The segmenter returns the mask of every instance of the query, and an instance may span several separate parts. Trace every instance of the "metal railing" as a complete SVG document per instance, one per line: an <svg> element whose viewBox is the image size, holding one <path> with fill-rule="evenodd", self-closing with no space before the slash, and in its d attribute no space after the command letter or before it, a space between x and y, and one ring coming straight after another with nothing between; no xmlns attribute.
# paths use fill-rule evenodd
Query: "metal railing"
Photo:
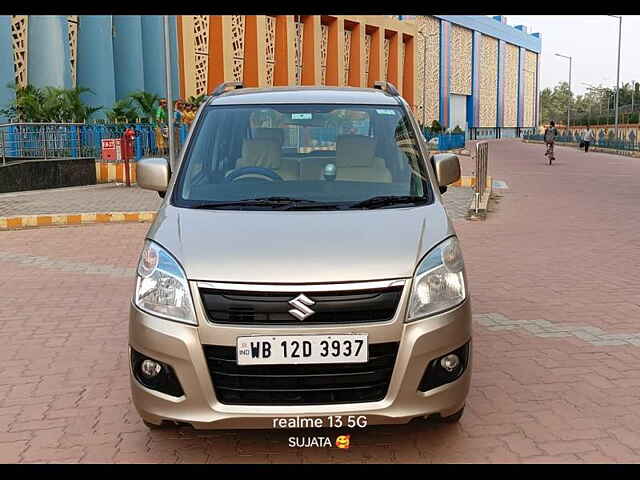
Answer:
<svg viewBox="0 0 640 480"><path fill-rule="evenodd" d="M137 160L145 156L168 154L168 138L156 126L149 124L93 124L71 123L10 123L0 125L0 154L4 165L7 161L33 159L78 158L90 158L102 159L102 139L121 139L126 129L132 127L136 134L134 141L134 159ZM177 124L175 143L177 151L186 139L189 127L185 124Z"/></svg>
<svg viewBox="0 0 640 480"><path fill-rule="evenodd" d="M496 139L501 138L501 131L500 127L469 127L469 140L478 140L492 138Z"/></svg>
<svg viewBox="0 0 640 480"><path fill-rule="evenodd" d="M536 129L535 127L469 127L469 140L477 140L493 138L497 139L505 137L524 137L527 135L534 134Z"/></svg>
<svg viewBox="0 0 640 480"><path fill-rule="evenodd" d="M481 141L475 144L475 159L476 161L475 176L474 195L475 199L475 209L477 214L480 207L481 198L487 188L488 162L488 142L484 141Z"/></svg>
<svg viewBox="0 0 640 480"><path fill-rule="evenodd" d="M597 140L591 143L592 146L627 151L640 151L640 145L637 140L623 140L609 139L604 136L600 136ZM572 144L579 144L583 137L579 135L559 135L561 136L556 136L554 141L557 143ZM526 140L539 141L544 142L544 135L540 134L533 135L525 135L522 137Z"/></svg>
<svg viewBox="0 0 640 480"><path fill-rule="evenodd" d="M66 157L76 158L85 156L81 144L81 129L83 124L66 124L52 123L48 124L28 123L0 124L0 142L2 153L3 163L6 163L7 159L25 159L40 158L44 159Z"/></svg>

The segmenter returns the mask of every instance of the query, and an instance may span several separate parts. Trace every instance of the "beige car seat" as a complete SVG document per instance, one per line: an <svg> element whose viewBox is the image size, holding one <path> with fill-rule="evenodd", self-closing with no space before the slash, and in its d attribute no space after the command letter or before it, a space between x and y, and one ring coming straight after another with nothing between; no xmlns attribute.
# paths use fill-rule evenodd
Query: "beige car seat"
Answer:
<svg viewBox="0 0 640 480"><path fill-rule="evenodd" d="M390 172L386 167L384 159L375 156L375 150L376 144L375 139L367 136L359 135L342 135L337 137L336 148L336 159L337 173L336 180L389 183L392 183L392 176Z"/></svg>
<svg viewBox="0 0 640 480"><path fill-rule="evenodd" d="M242 154L236 163L236 168L251 167L259 167L268 168L276 172L285 180L298 180L298 165L296 161L281 158L281 149L280 145L276 140L260 138L245 139L242 148Z"/></svg>
<svg viewBox="0 0 640 480"><path fill-rule="evenodd" d="M284 142L284 132L282 128L273 128L259 127L254 129L254 137L257 139L270 139L278 142L279 146L282 146Z"/></svg>

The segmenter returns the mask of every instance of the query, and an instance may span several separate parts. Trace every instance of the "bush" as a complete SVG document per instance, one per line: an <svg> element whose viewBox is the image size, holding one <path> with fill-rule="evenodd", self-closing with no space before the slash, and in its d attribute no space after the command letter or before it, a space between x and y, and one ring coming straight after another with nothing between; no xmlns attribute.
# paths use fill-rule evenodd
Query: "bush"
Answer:
<svg viewBox="0 0 640 480"><path fill-rule="evenodd" d="M11 84L7 86L15 90L15 98L7 108L0 110L0 115L8 117L12 122L73 122L82 123L87 121L96 112L103 107L91 107L80 99L81 95L85 93L93 93L89 88L77 87L70 89L64 89L53 87L38 88L31 85L23 87Z"/></svg>
<svg viewBox="0 0 640 480"><path fill-rule="evenodd" d="M122 122L129 123L135 123L139 115L137 108L132 103L132 98L125 98L120 100L116 101L112 109L106 112L106 116L109 122L116 123Z"/></svg>
<svg viewBox="0 0 640 480"><path fill-rule="evenodd" d="M142 91L131 93L128 98L135 103L142 114L143 121L151 123L154 117L156 109L160 99L158 95ZM131 107L131 102L128 103Z"/></svg>
<svg viewBox="0 0 640 480"><path fill-rule="evenodd" d="M443 128L437 120L433 120L430 131L435 134L441 133L443 130Z"/></svg>

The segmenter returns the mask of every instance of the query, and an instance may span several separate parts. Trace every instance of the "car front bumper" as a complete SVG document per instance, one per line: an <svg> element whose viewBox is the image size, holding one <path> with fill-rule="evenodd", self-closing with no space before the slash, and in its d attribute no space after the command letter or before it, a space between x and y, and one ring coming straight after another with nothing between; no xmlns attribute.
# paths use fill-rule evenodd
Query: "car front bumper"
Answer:
<svg viewBox="0 0 640 480"><path fill-rule="evenodd" d="M438 315L404 324L405 309L400 307L393 321L385 324L367 324L297 328L295 334L311 334L368 333L370 344L388 342L400 342L393 372L386 395L381 401L343 404L313 405L231 405L221 403L217 400L202 345L206 344L234 346L238 335L281 335L292 334L291 328L257 327L252 328L223 325L213 325L201 319L201 305L195 305L201 325L197 327L162 319L146 313L131 304L129 335L131 348L144 355L172 366L184 392L183 396L175 397L147 388L137 381L130 369L132 396L136 408L143 419L156 425L163 421L184 422L201 429L273 428L275 418L349 416L366 416L367 424L403 424L414 418L437 414L449 416L462 408L469 390L472 359L470 343L468 365L460 377L453 381L425 392L419 392L418 387L429 363L471 341L471 306L468 298L458 307ZM400 305L407 304L404 292Z"/></svg>

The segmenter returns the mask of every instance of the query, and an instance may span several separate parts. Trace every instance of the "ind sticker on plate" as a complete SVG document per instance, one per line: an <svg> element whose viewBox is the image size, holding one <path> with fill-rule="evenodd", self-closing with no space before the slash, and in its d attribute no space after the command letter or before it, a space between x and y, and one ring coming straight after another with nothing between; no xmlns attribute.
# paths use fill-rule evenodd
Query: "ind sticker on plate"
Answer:
<svg viewBox="0 0 640 480"><path fill-rule="evenodd" d="M292 120L311 120L312 118L312 113L292 113L292 117L291 115Z"/></svg>

